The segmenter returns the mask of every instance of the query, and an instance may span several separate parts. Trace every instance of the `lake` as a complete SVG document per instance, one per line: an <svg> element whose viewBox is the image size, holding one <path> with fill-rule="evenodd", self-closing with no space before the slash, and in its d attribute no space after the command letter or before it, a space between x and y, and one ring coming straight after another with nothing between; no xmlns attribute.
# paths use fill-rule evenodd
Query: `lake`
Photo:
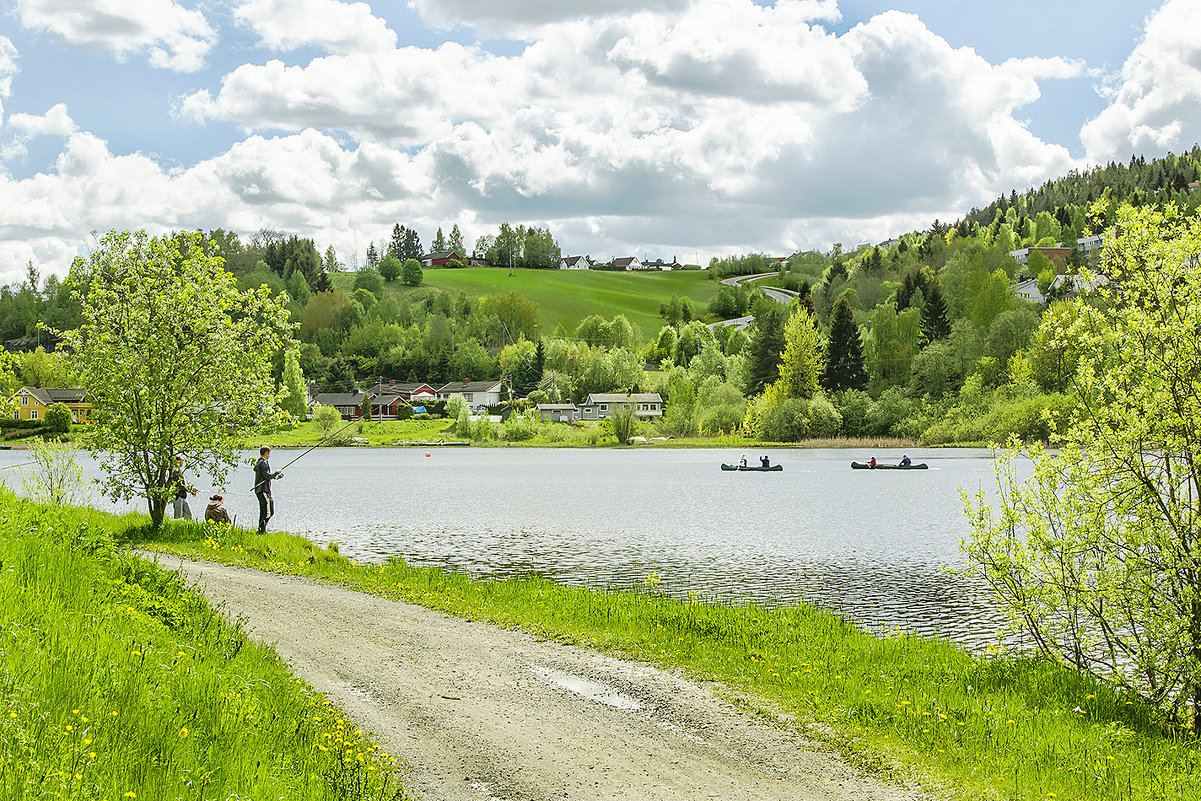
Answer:
<svg viewBox="0 0 1201 801"><path fill-rule="evenodd" d="M741 450L458 448L330 448L313 451L297 461L273 488L278 511L270 527L299 533L321 544L336 540L343 554L361 561L381 561L395 554L416 565L438 565L482 577L536 572L561 582L599 587L631 587L656 574L659 589L674 595L781 605L805 599L874 631L901 630L953 640L975 648L994 641L1001 621L983 584L949 571L963 565L958 543L968 535L959 490L993 489L992 454L976 449L908 451L914 462L929 463L927 471L852 471L848 464L874 454L847 450L775 450L769 455L785 469L779 473L721 472L718 464L738 461ZM241 526L255 527L257 516L249 451L225 488L226 504ZM192 511L201 514L212 485L201 479ZM276 450L271 463L278 470L302 452ZM0 452L0 467L25 460L20 451ZM876 451L879 461L896 463L901 452ZM10 486L19 483L14 471L2 471ZM130 508L96 499L100 508ZM760 452L745 452L749 462L756 463ZM87 473L97 475L97 467L88 460Z"/></svg>

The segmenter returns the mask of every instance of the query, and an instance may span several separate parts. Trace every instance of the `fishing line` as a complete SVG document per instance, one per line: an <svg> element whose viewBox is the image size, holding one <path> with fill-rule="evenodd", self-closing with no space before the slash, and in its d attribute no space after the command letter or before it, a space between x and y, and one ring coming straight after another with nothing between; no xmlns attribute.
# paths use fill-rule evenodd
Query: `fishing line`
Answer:
<svg viewBox="0 0 1201 801"><path fill-rule="evenodd" d="M357 423L362 422L359 420L352 420L344 426L322 439L299 455L288 463L274 472L281 473L309 453L340 434L348 428ZM255 491L265 482L261 481L254 484L253 491Z"/></svg>

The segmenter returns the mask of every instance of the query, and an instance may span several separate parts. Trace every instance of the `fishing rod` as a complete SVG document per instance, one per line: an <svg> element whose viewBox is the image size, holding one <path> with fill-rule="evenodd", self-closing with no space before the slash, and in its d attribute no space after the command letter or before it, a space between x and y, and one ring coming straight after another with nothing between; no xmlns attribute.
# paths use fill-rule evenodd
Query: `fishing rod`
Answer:
<svg viewBox="0 0 1201 801"><path fill-rule="evenodd" d="M320 440L314 445L310 447L284 466L273 472L277 475L282 476L283 471L285 470L309 453L340 434L348 428L361 421L357 420L351 420L344 426ZM255 492L265 481L260 481L253 486Z"/></svg>

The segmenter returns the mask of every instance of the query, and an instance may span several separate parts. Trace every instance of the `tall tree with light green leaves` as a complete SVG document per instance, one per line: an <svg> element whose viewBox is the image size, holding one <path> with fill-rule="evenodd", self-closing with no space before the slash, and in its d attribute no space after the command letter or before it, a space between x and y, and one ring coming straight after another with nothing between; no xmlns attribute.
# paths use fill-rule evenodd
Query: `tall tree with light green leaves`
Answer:
<svg viewBox="0 0 1201 801"><path fill-rule="evenodd" d="M997 497L982 492L964 501L972 532L965 549L976 572L990 584L1014 623L1045 654L1147 701L1163 711L1166 722L1201 731L1201 492L1201 339L1191 335L1201 320L1201 219L1167 206L1118 209L1115 224L1107 233L1101 271L1110 280L1097 291L1098 300L1077 300L1071 313L1058 315L1045 324L1064 326L1055 337L1071 337L1081 344L1073 383L1078 410L1052 452L1011 442L997 464ZM1019 456L1034 462L1030 479L1020 479L1014 465Z"/></svg>
<svg viewBox="0 0 1201 801"><path fill-rule="evenodd" d="M818 391L820 378L823 371L823 345L814 320L805 308L798 306L793 311L785 327L784 334L785 344L779 367L779 382L786 396L808 400Z"/></svg>
<svg viewBox="0 0 1201 801"><path fill-rule="evenodd" d="M282 379L283 394L280 400L280 404L283 410L299 421L303 421L308 413L308 391L305 384L303 373L294 350L290 350L286 353Z"/></svg>
<svg viewBox="0 0 1201 801"><path fill-rule="evenodd" d="M92 401L92 430L86 442L107 475L102 484L112 499L145 498L154 525L160 524L174 491L170 482L177 454L183 457L185 474L208 473L220 484L236 462L243 441L257 429L284 421L271 373L271 355L294 344L284 296L272 296L266 287L240 292L233 276L222 268L223 259L203 253L199 231L174 240L115 230L105 235L89 258L78 257L71 271L82 306L82 324L61 336L75 355L79 373Z"/></svg>

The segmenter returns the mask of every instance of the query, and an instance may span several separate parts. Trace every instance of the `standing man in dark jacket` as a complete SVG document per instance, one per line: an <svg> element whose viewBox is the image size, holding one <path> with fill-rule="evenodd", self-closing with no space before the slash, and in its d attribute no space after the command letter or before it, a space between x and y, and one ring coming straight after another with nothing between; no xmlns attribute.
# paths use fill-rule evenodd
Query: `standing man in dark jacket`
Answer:
<svg viewBox="0 0 1201 801"><path fill-rule="evenodd" d="M263 446L260 450L260 457L254 465L255 480L254 491L259 503L259 521L258 534L265 534L267 522L274 515L274 506L271 491L271 480L283 477L282 471L273 472L268 462L271 450L268 446Z"/></svg>

